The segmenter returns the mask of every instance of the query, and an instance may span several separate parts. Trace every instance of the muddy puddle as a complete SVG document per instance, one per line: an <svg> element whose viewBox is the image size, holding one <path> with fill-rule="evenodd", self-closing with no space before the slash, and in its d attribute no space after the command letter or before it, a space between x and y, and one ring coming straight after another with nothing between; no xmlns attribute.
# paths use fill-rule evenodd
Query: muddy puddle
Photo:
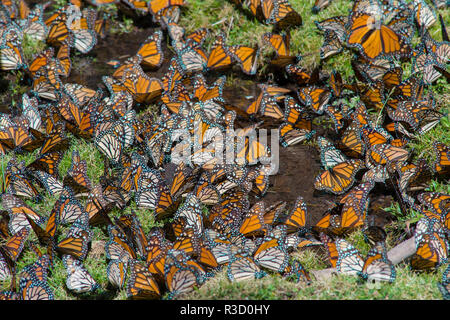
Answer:
<svg viewBox="0 0 450 320"><path fill-rule="evenodd" d="M302 196L308 208L307 225L309 226L313 225L319 221L324 213L333 203L337 198L332 195L317 192L314 188L314 182L315 178L321 171L320 156L317 150L313 147L306 145L298 144L286 148L280 147L279 154L279 169L277 174L270 177L270 186L264 199L269 205L278 201L286 201L288 204L287 208L291 208L294 204L298 196Z"/></svg>

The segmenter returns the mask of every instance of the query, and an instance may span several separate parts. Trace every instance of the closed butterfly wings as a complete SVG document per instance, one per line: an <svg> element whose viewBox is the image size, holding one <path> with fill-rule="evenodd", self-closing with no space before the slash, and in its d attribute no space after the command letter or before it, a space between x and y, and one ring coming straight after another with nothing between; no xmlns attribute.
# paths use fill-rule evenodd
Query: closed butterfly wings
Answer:
<svg viewBox="0 0 450 320"><path fill-rule="evenodd" d="M346 157L341 154L334 146L329 147L322 149L323 166L327 169L315 179L315 188L319 190L326 190L338 194L342 194L350 188L354 182L354 176L363 166L363 162L358 159L345 160Z"/></svg>
<svg viewBox="0 0 450 320"><path fill-rule="evenodd" d="M358 251L354 246L342 239L336 239L336 246L338 254L338 259L336 265L337 270L342 273L353 275L359 275L364 279L370 281L384 281L393 282L397 276L393 265L387 257L386 251L384 243L378 243L373 247L370 250L365 260L363 260Z"/></svg>

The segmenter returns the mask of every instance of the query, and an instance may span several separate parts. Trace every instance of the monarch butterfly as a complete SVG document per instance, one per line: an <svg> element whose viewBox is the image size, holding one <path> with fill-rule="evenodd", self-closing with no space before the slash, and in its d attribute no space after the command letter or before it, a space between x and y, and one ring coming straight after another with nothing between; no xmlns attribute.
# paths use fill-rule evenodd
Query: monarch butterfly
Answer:
<svg viewBox="0 0 450 320"><path fill-rule="evenodd" d="M206 67L209 70L214 70L226 68L230 67L234 62L233 56L229 48L225 43L225 39L226 37L224 33L220 33L216 35L216 36L210 52L208 56Z"/></svg>
<svg viewBox="0 0 450 320"><path fill-rule="evenodd" d="M351 47L356 47L363 55L369 59L375 59L381 56L401 56L405 55L409 52L409 48L404 39L393 30L389 24L385 25L382 20L374 14L359 12L353 12L350 17L350 26L347 40L347 44Z"/></svg>
<svg viewBox="0 0 450 320"><path fill-rule="evenodd" d="M58 179L46 172L40 171L36 171L35 170L34 175L42 186L46 189L49 194L53 196L59 196L64 189L63 183L58 180Z"/></svg>
<svg viewBox="0 0 450 320"><path fill-rule="evenodd" d="M335 69L331 74L328 83L331 89L331 91L335 97L340 97L343 89L344 87L342 77L340 73L337 71Z"/></svg>
<svg viewBox="0 0 450 320"><path fill-rule="evenodd" d="M19 289L20 291L20 298L23 300L54 300L54 295L52 291L47 282L30 279L22 282Z"/></svg>
<svg viewBox="0 0 450 320"><path fill-rule="evenodd" d="M227 270L227 275L230 281L235 282L245 281L246 280L259 279L265 276L266 272L262 271L254 261L250 257L240 256L236 256L229 262Z"/></svg>
<svg viewBox="0 0 450 320"><path fill-rule="evenodd" d="M95 138L94 143L97 149L109 159L115 163L119 163L120 158L124 147L124 141L122 140L124 131L124 127L119 125L109 129L105 131L100 131Z"/></svg>
<svg viewBox="0 0 450 320"><path fill-rule="evenodd" d="M146 261L148 264L148 270L159 279L164 279L164 268L167 251L172 248L172 243L164 238L164 232L160 229L156 229L151 231L148 238L148 245L146 249L147 253Z"/></svg>
<svg viewBox="0 0 450 320"><path fill-rule="evenodd" d="M297 284L301 280L307 283L307 284L311 283L311 278L308 271L307 271L301 263L297 260L292 260L294 261L290 262L285 270L284 277L286 278L295 277Z"/></svg>
<svg viewBox="0 0 450 320"><path fill-rule="evenodd" d="M93 111L86 109L83 112L80 107L75 103L72 100L67 94L62 94L61 98L58 103L59 111L63 117L66 121L66 127L73 133L78 136L88 139L92 138L94 131L94 127L97 120L98 115Z"/></svg>
<svg viewBox="0 0 450 320"><path fill-rule="evenodd" d="M428 29L429 28L435 23L437 19L435 14L430 7L425 1L421 0L414 0L414 4L415 18L419 26L422 28Z"/></svg>
<svg viewBox="0 0 450 320"><path fill-rule="evenodd" d="M6 227L8 229L5 233L5 237L7 237L11 234L15 234L23 228L29 228L30 224L27 220L33 220L33 222L40 223L45 219L35 212L29 207L20 199L11 194L5 193L2 197L4 208L8 210L9 216L9 221Z"/></svg>
<svg viewBox="0 0 450 320"><path fill-rule="evenodd" d="M416 246L417 247L422 243L429 240L430 237L434 239L438 239L440 238L444 239L446 238L443 227L440 221L440 219L436 219L434 214L428 212L416 206L414 207L426 215L420 219L417 223L415 227L414 233ZM429 238L427 240L423 237L428 234ZM444 249L443 251L445 255L446 254Z"/></svg>
<svg viewBox="0 0 450 320"><path fill-rule="evenodd" d="M153 0L149 2L149 11L154 15L155 15L160 12L160 11L169 7L178 6L184 6L186 1L182 0Z"/></svg>
<svg viewBox="0 0 450 320"><path fill-rule="evenodd" d="M28 70L33 78L39 70L49 64L54 55L54 50L51 46L50 48L44 50L35 56L29 66Z"/></svg>
<svg viewBox="0 0 450 320"><path fill-rule="evenodd" d="M21 21L22 26L23 24L24 33L34 39L39 40L44 40L47 34L48 30L47 26L45 24L43 19L43 15L46 5L42 5L36 4L32 10L25 4L25 1L19 1L19 14Z"/></svg>
<svg viewBox="0 0 450 320"><path fill-rule="evenodd" d="M197 197L193 194L189 194L186 199L185 203L177 210L175 214L175 218L180 217L185 217L186 219L187 227L192 227L194 232L195 236L200 237L203 233L203 216L201 210L200 203Z"/></svg>
<svg viewBox="0 0 450 320"><path fill-rule="evenodd" d="M379 164L387 164L390 168L397 163L401 163L407 160L409 156L409 152L405 149L401 147L396 147L390 144L379 144L372 146L366 156L366 162L371 162L376 165Z"/></svg>
<svg viewBox="0 0 450 320"><path fill-rule="evenodd" d="M358 80L377 86L378 81L384 85L389 88L400 83L396 83L401 79L402 73L401 69L388 58L379 58L372 61L361 56L351 62L352 67Z"/></svg>
<svg viewBox="0 0 450 320"><path fill-rule="evenodd" d="M326 190L331 192L335 194L342 194L348 190L352 186L354 182L354 177L359 170L363 168L363 162L358 159L351 159L338 164L331 168L326 170L316 177L314 185L317 190Z"/></svg>
<svg viewBox="0 0 450 320"><path fill-rule="evenodd" d="M61 45L66 42L66 43L73 44L74 40L74 36L73 34L67 25L66 20L66 13L58 12L44 22L48 28L48 32L46 40L49 44L57 47ZM54 21L49 20L54 17Z"/></svg>
<svg viewBox="0 0 450 320"><path fill-rule="evenodd" d="M66 83L65 82L63 91L68 95L69 95L75 104L81 107L85 106L97 93L96 91L89 88L81 85L79 84L70 83Z"/></svg>
<svg viewBox="0 0 450 320"><path fill-rule="evenodd" d="M188 74L204 70L208 59L207 55L201 47L196 45L191 45L192 42L188 42L187 44L182 47L177 53L178 62L184 74Z"/></svg>
<svg viewBox="0 0 450 320"><path fill-rule="evenodd" d="M322 243L325 247L327 254L328 260L333 268L335 269L338 258L338 253L336 248L336 244L326 233L322 232L321 231L319 235Z"/></svg>
<svg viewBox="0 0 450 320"><path fill-rule="evenodd" d="M261 165L257 170L257 174L254 180L254 185L252 189L253 192L259 197L263 196L266 193L269 186L269 176L271 173L273 169L272 165Z"/></svg>
<svg viewBox="0 0 450 320"><path fill-rule="evenodd" d="M449 55L450 45L448 39L448 35L445 28L441 18L441 27L443 39L445 41L439 42L432 38L428 30L422 31L422 42L424 47L419 47L419 49L424 50L430 55L434 55L435 63L439 66L440 64L444 70L445 66L449 59Z"/></svg>
<svg viewBox="0 0 450 320"><path fill-rule="evenodd" d="M21 106L22 112L22 116L23 116L27 119L29 123L28 125L30 129L36 130L40 131L42 123L42 119L38 109L38 102L36 98L30 98L27 94L23 94L22 97L22 102Z"/></svg>
<svg viewBox="0 0 450 320"><path fill-rule="evenodd" d="M137 255L132 244L128 239L126 235L116 226L111 224L112 225L108 225L108 230L109 240L106 244L105 249L106 253L106 257L111 260L119 260L127 262L131 259L136 259Z"/></svg>
<svg viewBox="0 0 450 320"><path fill-rule="evenodd" d="M86 201L84 209L87 213L89 218L89 225L97 225L105 223L106 224L111 224L112 222L107 214L108 212L112 210L115 204L106 200L101 186L96 184L91 190Z"/></svg>
<svg viewBox="0 0 450 320"><path fill-rule="evenodd" d="M389 173L387 167L383 165L376 165L371 168L366 172L364 174L361 180L363 182L370 182L368 181L376 182L380 182L384 183L386 179L390 178L389 177Z"/></svg>
<svg viewBox="0 0 450 320"><path fill-rule="evenodd" d="M67 173L63 180L63 184L70 187L76 194L89 192L92 188L92 184L87 174L87 164L85 160L81 160L81 158L77 150L72 151L72 160L71 165Z"/></svg>
<svg viewBox="0 0 450 320"><path fill-rule="evenodd" d="M368 254L363 266L362 271L358 274L364 279L370 281L372 280L377 281L384 281L393 282L396 277L396 272L394 267L392 263L388 258L386 252L386 248L384 242L378 242L373 245Z"/></svg>
<svg viewBox="0 0 450 320"><path fill-rule="evenodd" d="M32 151L39 147L43 142L43 137L35 138L30 132L28 125L28 119L23 119L26 121L20 121L17 125L14 121L9 121L8 126L0 128L0 141L10 149L15 149L15 152Z"/></svg>
<svg viewBox="0 0 450 320"><path fill-rule="evenodd" d="M283 114L276 102L276 99L270 96L270 94L264 91L261 92L262 98L260 99L258 98L254 103L257 103L260 101L259 110L261 114L261 115L271 117L277 119L283 118ZM247 111L253 109L253 105L254 104L252 103L247 110Z"/></svg>
<svg viewBox="0 0 450 320"><path fill-rule="evenodd" d="M214 99L219 100L223 100L222 96L223 94L223 87L225 83L225 77L223 76L216 80L212 86L210 87L207 86L205 78L202 74L197 74L194 78L193 87L194 85L193 92L193 97L194 97L203 102L205 101Z"/></svg>
<svg viewBox="0 0 450 320"><path fill-rule="evenodd" d="M18 259L24 248L26 242L28 238L30 232L29 228L26 227L21 229L16 233L11 236L1 248L1 252L3 256L7 255L8 258L15 263Z"/></svg>
<svg viewBox="0 0 450 320"><path fill-rule="evenodd" d="M330 31L326 30L324 34L324 40L319 52L321 61L322 60L324 60L331 56L338 54L343 51L344 48L341 41L339 39L335 32Z"/></svg>
<svg viewBox="0 0 450 320"><path fill-rule="evenodd" d="M64 133L58 130L58 131L51 133L48 137L43 143L41 148L39 151L38 155L41 156L51 152L59 152L63 151L67 149L69 145L69 142L67 138Z"/></svg>
<svg viewBox="0 0 450 320"><path fill-rule="evenodd" d="M257 249L254 254L254 259L255 263L264 268L272 270L276 272L281 273L287 268L289 260L289 256L285 248L279 245L278 239L275 238L264 242Z"/></svg>
<svg viewBox="0 0 450 320"><path fill-rule="evenodd" d="M280 136L280 141L284 147L298 143L306 139L310 139L315 133L315 131L311 129L311 121L304 111L302 107L295 102L293 98L287 97L285 100L285 109L284 120L285 122L281 124L279 128Z"/></svg>
<svg viewBox="0 0 450 320"><path fill-rule="evenodd" d="M306 84L312 84L314 83L319 79L317 78L318 74L317 67L312 74L308 74L305 69L297 65L292 64L288 64L287 66L286 64L285 70L288 75L294 82L300 86L304 86Z"/></svg>
<svg viewBox="0 0 450 320"><path fill-rule="evenodd" d="M240 228L239 230L241 234L247 235L251 235L263 233L268 229L264 222L264 214L265 210L263 201L256 203L244 217Z"/></svg>
<svg viewBox="0 0 450 320"><path fill-rule="evenodd" d="M318 114L323 114L324 109L331 97L331 92L323 88L312 86L303 88L297 91L298 98L304 105L309 106Z"/></svg>
<svg viewBox="0 0 450 320"><path fill-rule="evenodd" d="M272 33L267 33L263 34L262 39L264 42L269 44L275 51L275 58L271 60L271 64L281 68L283 68L290 64L296 64L301 59L301 55L291 55L290 46L290 34L288 31L280 34Z"/></svg>
<svg viewBox="0 0 450 320"><path fill-rule="evenodd" d="M280 115L282 115L282 112L278 106L276 102L277 101L276 97L272 97L272 94L268 90L268 86L261 86L261 91L257 98L245 109L246 113L251 115L255 114L259 111L262 115L276 118L280 118Z"/></svg>
<svg viewBox="0 0 450 320"><path fill-rule="evenodd" d="M330 106L330 105L326 107L325 111L329 116L332 120L334 124L336 132L339 132L344 126L344 124L346 116L344 113L347 107L348 106L341 106L341 108L336 107L338 106Z"/></svg>
<svg viewBox="0 0 450 320"><path fill-rule="evenodd" d="M361 131L363 139L368 149L373 147L377 145L381 145L391 141L393 137L388 134L383 128L379 127L377 127L373 128L368 126L364 126Z"/></svg>
<svg viewBox="0 0 450 320"><path fill-rule="evenodd" d="M124 230L128 234L132 244L136 252L142 256L146 255L145 249L148 244L147 240L138 218L133 209L131 212L131 216L127 215L123 215L116 220L116 224Z"/></svg>
<svg viewBox="0 0 450 320"><path fill-rule="evenodd" d="M188 271L195 276L195 284L199 285L203 283L206 279L207 275L205 271L200 264L199 264L194 260L185 252L181 250L170 249L167 254L164 268L165 270L166 283L167 287L171 286L170 292L170 296L173 297L184 292L175 289L174 286L178 285L174 280L174 275L179 271ZM192 286L186 289L190 291L194 288ZM169 279L172 283L168 282Z"/></svg>
<svg viewBox="0 0 450 320"><path fill-rule="evenodd" d="M177 82L183 78L183 72L179 62L177 58L173 57L170 61L169 67L167 72L166 73L162 78L163 88L165 92L171 92L174 88Z"/></svg>
<svg viewBox="0 0 450 320"><path fill-rule="evenodd" d="M158 30L148 37L137 51L137 55L140 55L142 58L142 64L150 68L156 68L160 67L164 59L163 52L161 48L162 32Z"/></svg>
<svg viewBox="0 0 450 320"><path fill-rule="evenodd" d="M30 207L21 199L13 195L8 193L4 193L1 198L3 207L12 215L23 214L29 216L33 220L38 223L42 222L43 218Z"/></svg>
<svg viewBox="0 0 450 320"><path fill-rule="evenodd" d="M197 283L197 278L194 271L189 268L180 268L175 265L170 266L166 266L165 276L165 280L166 286L169 291L169 298L185 293L191 292Z"/></svg>
<svg viewBox="0 0 450 320"><path fill-rule="evenodd" d="M127 6L122 8L127 8L129 12L131 8L133 11L131 12L135 15L133 16L140 15L146 15L149 11L149 4L147 1L139 0L125 0L121 1L121 3Z"/></svg>
<svg viewBox="0 0 450 320"><path fill-rule="evenodd" d="M19 280L21 284L25 283L30 280L38 281L47 282L48 270L50 265L50 261L48 255L43 255L37 259L34 263L26 265L20 272L20 280Z"/></svg>
<svg viewBox="0 0 450 320"><path fill-rule="evenodd" d="M40 199L39 193L35 186L34 187L33 181L29 175L27 169L25 168L23 163L17 164L15 158L12 158L8 163L6 169L6 173L4 176L4 191L13 194L13 195L32 199L36 201Z"/></svg>
<svg viewBox="0 0 450 320"><path fill-rule="evenodd" d="M302 231L306 225L307 215L307 207L303 197L299 196L296 200L293 207L289 213L284 217L280 216L277 220L279 220L282 224L287 226L287 232L293 232Z"/></svg>
<svg viewBox="0 0 450 320"><path fill-rule="evenodd" d="M367 85L356 86L356 90L357 90L360 96L362 102L369 106L373 107L379 110L383 108L384 102L384 95L385 89L384 85L382 81L378 81L372 85Z"/></svg>
<svg viewBox="0 0 450 320"><path fill-rule="evenodd" d="M450 208L450 195L445 194L436 192L425 192L420 194L419 194L417 198L421 203L425 205L431 210L438 215L442 215L447 213Z"/></svg>
<svg viewBox="0 0 450 320"><path fill-rule="evenodd" d="M92 292L100 287L92 277L80 260L75 259L72 255L63 255L62 260L67 273L66 282L65 282L68 289L78 294L83 293Z"/></svg>
<svg viewBox="0 0 450 320"><path fill-rule="evenodd" d="M450 148L446 145L444 143L438 142L437 141L433 143L433 147L435 151L436 156L436 160L434 161L433 168L435 172L444 176L449 174L450 170Z"/></svg>
<svg viewBox="0 0 450 320"><path fill-rule="evenodd" d="M238 138L236 160L238 164L248 163L253 164L257 163L257 161L266 160L270 157L269 154L269 148L265 145L256 139L247 136L243 136Z"/></svg>
<svg viewBox="0 0 450 320"><path fill-rule="evenodd" d="M414 234L416 242L416 252L413 256L411 262L411 267L415 269L426 269L435 268L442 264L447 262L448 256L448 243L446 239L442 224L438 221L425 217L418 221Z"/></svg>
<svg viewBox="0 0 450 320"><path fill-rule="evenodd" d="M434 110L433 105L433 101L421 100L423 101L403 101L398 104L396 109L392 110L388 107L388 114L390 118L394 121L400 121L408 123L413 130L414 131L418 131L420 127L423 123L426 118L429 114L434 113L435 115L434 125L437 124L442 116L442 114Z"/></svg>
<svg viewBox="0 0 450 320"><path fill-rule="evenodd" d="M74 194L71 190L66 187L61 193L61 196L55 204L55 207L57 204L57 209L59 212L59 217L62 224L70 223L76 220L81 216L85 214L85 213L81 204L74 196Z"/></svg>
<svg viewBox="0 0 450 320"><path fill-rule="evenodd" d="M419 270L435 268L443 263L445 263L447 260L446 254L443 254L444 250L448 250L445 240L441 239L437 239L427 234L425 234L422 241L417 248L416 252L413 256L411 260L411 267L414 269L419 269Z"/></svg>
<svg viewBox="0 0 450 320"><path fill-rule="evenodd" d="M15 70L26 67L26 64L21 44L18 39L16 39L0 44L0 70Z"/></svg>
<svg viewBox="0 0 450 320"><path fill-rule="evenodd" d="M334 167L334 166L347 160L347 159L344 154L340 151L327 139L323 137L319 136L317 139L317 142L320 148L321 160L322 166L326 169L328 169Z"/></svg>
<svg viewBox="0 0 450 320"><path fill-rule="evenodd" d="M215 186L210 183L209 179L201 177L198 184L196 188L196 195L200 202L206 204L214 204L218 202L219 200L219 192Z"/></svg>
<svg viewBox="0 0 450 320"><path fill-rule="evenodd" d="M104 39L106 37L109 27L110 24L108 18L106 14L105 14L95 20L94 26L94 29L97 35L98 36L102 39Z"/></svg>
<svg viewBox="0 0 450 320"><path fill-rule="evenodd" d="M79 260L84 260L87 254L89 242L91 241L93 234L89 227L78 221L75 221L70 227L66 237L62 240L57 243L56 250L60 253L73 256Z"/></svg>
<svg viewBox="0 0 450 320"><path fill-rule="evenodd" d="M331 37L335 39L340 43L344 43L347 37L348 31L347 25L348 17L346 16L336 16L320 21L314 21L315 25L319 30L324 32L324 45L328 42L326 37Z"/></svg>
<svg viewBox="0 0 450 320"><path fill-rule="evenodd" d="M362 183L355 187L350 190L339 202L343 205L341 213L341 228L354 228L363 225L365 222L368 209L368 198L369 192L374 188L374 182L370 181L368 182Z"/></svg>
<svg viewBox="0 0 450 320"><path fill-rule="evenodd" d="M120 259L116 259L118 260L112 260L108 263L107 268L107 275L109 283L110 283L114 286L120 289L122 289L125 283L127 273L128 263L126 260Z"/></svg>
<svg viewBox="0 0 450 320"><path fill-rule="evenodd" d="M387 257L385 246L383 242L375 244L368 253L366 260L363 260L358 251L358 250L349 243L343 239L338 239L335 241L338 254L338 259L336 266L338 272L354 275L360 275L364 280L385 281L393 282L395 280L396 274L394 266Z"/></svg>
<svg viewBox="0 0 450 320"><path fill-rule="evenodd" d="M59 225L59 213L55 204L47 220L45 229L44 229L38 225L38 222L36 222L28 215L26 215L27 220L33 230L38 238L40 243L47 246L51 249L50 247L55 237L57 229ZM51 259L52 257L50 254L49 256Z"/></svg>
<svg viewBox="0 0 450 320"><path fill-rule="evenodd" d="M127 286L127 295L133 299L154 299L160 297L160 290L155 280L152 275L147 269L143 263L133 259L129 261L130 263L131 274Z"/></svg>
<svg viewBox="0 0 450 320"><path fill-rule="evenodd" d="M61 65L64 72L60 73L60 75L67 77L69 76L71 69L72 63L71 65L70 52L70 46L65 41L59 48L56 56L60 65Z"/></svg>
<svg viewBox="0 0 450 320"><path fill-rule="evenodd" d="M266 15L266 23L274 24L277 29L284 29L288 28L302 25L302 18L298 12L293 9L288 0L280 0L276 1L273 1L273 10L271 10L269 18ZM264 11L264 4L267 0L263 2L263 13Z"/></svg>
<svg viewBox="0 0 450 320"><path fill-rule="evenodd" d="M132 94L136 102L141 103L148 103L152 101L161 96L163 89L163 83L159 79L155 78L150 78L140 69L135 70L131 69L132 70L125 70L123 77L123 84L126 89Z"/></svg>
<svg viewBox="0 0 450 320"><path fill-rule="evenodd" d="M417 75L412 75L412 76L404 80L398 85L394 89L394 97L397 97L403 100L423 100L422 94L425 86L423 82Z"/></svg>
<svg viewBox="0 0 450 320"><path fill-rule="evenodd" d="M425 160L423 159L419 159L416 165L412 163L399 167L397 170L399 176L398 185L401 195L406 198L406 202L412 203L416 202L407 195L407 191L410 191L411 189L418 188L431 178L431 172Z"/></svg>
<svg viewBox="0 0 450 320"><path fill-rule="evenodd" d="M254 48L241 45L229 46L229 50L235 61L240 65L241 69L245 74L252 75L256 74L257 64L258 57L260 50L259 48Z"/></svg>
<svg viewBox="0 0 450 320"><path fill-rule="evenodd" d="M90 52L97 43L97 35L94 29L97 12L92 9L84 9L81 15L72 20L67 19L66 22L68 28L73 35L73 42L71 42L71 46L75 47L79 51L84 54ZM72 23L69 25L70 21Z"/></svg>

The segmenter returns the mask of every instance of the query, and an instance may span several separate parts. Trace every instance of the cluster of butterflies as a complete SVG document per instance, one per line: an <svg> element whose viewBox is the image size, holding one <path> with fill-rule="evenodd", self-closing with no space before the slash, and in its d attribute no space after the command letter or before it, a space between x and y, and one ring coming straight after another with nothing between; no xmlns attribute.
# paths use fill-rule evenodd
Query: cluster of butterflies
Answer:
<svg viewBox="0 0 450 320"><path fill-rule="evenodd" d="M246 7L264 22L275 25L274 32L264 34L262 41L275 52L269 64L294 86L287 88L273 83L260 83L258 96L242 109L227 102L223 94L226 78L222 73L233 68L251 76L257 73L260 48L241 45L227 45L225 33L212 34L206 27L188 33L179 24L181 0L154 0L150 1L112 0L72 1L43 20L45 5L37 5L31 9L22 1L1 1L0 23L5 26L1 34L0 69L7 71L24 69L33 81L32 91L23 95L18 110L0 117L0 154L12 157L3 173L1 188L3 212L0 227L0 235L5 241L0 247L0 281L11 279L10 289L0 294L1 299L54 299L54 294L49 282L55 261L61 259L67 274L65 286L74 294L94 293L101 287L85 266L96 227L109 237L105 247L108 283L116 289L126 289L128 297L135 299L172 298L192 291L223 269L231 281L258 279L269 273L278 273L287 278L308 283L312 281L308 272L292 253L303 248L322 247L328 254L329 264L340 272L358 276L367 281L395 281L395 269L387 256L384 230L371 226L367 220L370 194L378 183L392 191L404 210L412 208L424 215L415 228L417 252L411 259L412 268L421 270L435 268L447 263L450 222L450 195L424 191L431 178L448 179L450 171L450 147L440 142L434 144L436 157L431 169L423 158L413 162L406 143L436 126L444 115L433 97L431 86L445 71L450 54L444 25L442 43L433 39L426 29L438 20L430 21L428 11L432 12L425 2L414 2L414 6L362 0L356 1L349 17L335 17L316 23L326 38L320 53L323 59L346 49L355 50L353 82L346 82L337 71L327 77L317 68L311 72L300 66L301 55L291 52L289 30L301 24L301 19L287 1L233 1ZM273 171L271 148L252 136L263 121L279 124L280 142L285 148L314 138L313 119L324 116L332 121L337 137L316 136L323 170L313 183L316 189L343 197L313 226L308 226L307 205L301 195L291 207L281 201L267 207L262 198L268 190L270 176ZM113 4L141 15L150 14L161 27L144 39L137 51L117 66L112 75L104 75L97 91L76 83L64 83L62 77L68 77L71 69L70 48L86 54L106 35L107 17L97 18L97 9L81 8L88 4L97 7ZM74 148L71 165L65 176L60 174L59 164L71 146L71 135L91 143L104 158L104 171L97 184L87 176L88 164ZM21 47L24 34L46 41L48 46L29 63L24 60ZM343 236L362 227L372 247L365 259ZM57 199L47 216L33 205L42 201L43 195ZM15 270L25 249L34 252L36 260L20 270ZM160 105L158 115L137 114L135 109L153 103ZM412 59L412 75L404 79L400 59ZM146 235L142 225L150 216L164 226L153 227ZM445 298L450 295L447 270L439 286ZM16 160L15 155L33 153L36 159L28 164ZM422 43L412 48L411 36L418 28ZM168 66L161 79L149 74ZM378 18L393 14L393 23ZM134 203L139 211L124 212ZM211 48L206 47L208 37L214 37ZM164 49L166 41L174 53ZM359 96L355 107L349 102ZM376 119L368 111L377 110ZM247 126L239 125L244 118Z"/></svg>
<svg viewBox="0 0 450 320"><path fill-rule="evenodd" d="M333 1L331 0L315 0L315 2L313 8L311 9L312 13L316 14L330 5ZM434 6L438 9L442 9L448 7L449 5L449 3L445 0L433 0L433 2Z"/></svg>
<svg viewBox="0 0 450 320"><path fill-rule="evenodd" d="M232 0L232 2L238 6L241 10L246 9L255 17L259 20L267 24L272 25L278 30L300 26L302 25L302 20L301 16L291 5L288 0Z"/></svg>

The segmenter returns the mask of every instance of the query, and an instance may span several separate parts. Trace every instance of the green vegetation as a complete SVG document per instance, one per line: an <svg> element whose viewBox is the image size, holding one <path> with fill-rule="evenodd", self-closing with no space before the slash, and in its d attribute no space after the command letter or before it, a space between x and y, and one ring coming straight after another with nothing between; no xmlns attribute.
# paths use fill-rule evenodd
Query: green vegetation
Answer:
<svg viewBox="0 0 450 320"><path fill-rule="evenodd" d="M46 48L46 45L44 41L34 39L26 34L24 34L22 45L23 52L25 59L25 61L29 62L33 60L33 55L35 55L39 53Z"/></svg>

